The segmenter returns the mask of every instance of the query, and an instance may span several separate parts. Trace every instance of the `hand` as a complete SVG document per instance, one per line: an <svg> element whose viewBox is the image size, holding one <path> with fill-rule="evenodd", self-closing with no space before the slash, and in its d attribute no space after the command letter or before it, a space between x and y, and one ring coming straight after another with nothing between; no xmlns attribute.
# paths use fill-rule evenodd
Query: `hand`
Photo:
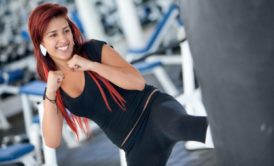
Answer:
<svg viewBox="0 0 274 166"><path fill-rule="evenodd" d="M69 68L70 68L74 71L85 71L89 70L90 66L92 62L92 61L89 60L76 54L74 54L72 58L69 60L67 64L68 64Z"/></svg>
<svg viewBox="0 0 274 166"><path fill-rule="evenodd" d="M47 86L47 94L51 96L53 96L53 94L55 98L55 95L55 94L57 90L58 90L61 85L64 78L64 75L62 71L58 70L56 71L49 71L48 75Z"/></svg>

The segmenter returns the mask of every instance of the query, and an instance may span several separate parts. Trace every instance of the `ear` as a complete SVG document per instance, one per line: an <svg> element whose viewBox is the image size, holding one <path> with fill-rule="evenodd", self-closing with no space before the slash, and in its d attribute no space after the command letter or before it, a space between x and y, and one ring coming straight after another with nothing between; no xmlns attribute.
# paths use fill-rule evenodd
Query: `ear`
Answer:
<svg viewBox="0 0 274 166"><path fill-rule="evenodd" d="M46 48L42 45L42 42L40 45L40 50L43 55L46 56L47 52Z"/></svg>

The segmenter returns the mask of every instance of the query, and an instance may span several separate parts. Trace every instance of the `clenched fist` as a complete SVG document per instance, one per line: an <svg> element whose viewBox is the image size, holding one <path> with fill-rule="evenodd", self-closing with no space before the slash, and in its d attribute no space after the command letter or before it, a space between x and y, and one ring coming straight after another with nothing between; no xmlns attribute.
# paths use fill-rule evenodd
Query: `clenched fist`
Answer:
<svg viewBox="0 0 274 166"><path fill-rule="evenodd" d="M49 71L48 75L47 86L47 94L49 94L51 96L55 95L56 92L61 85L62 82L64 78L64 75L62 71L58 70L56 71Z"/></svg>
<svg viewBox="0 0 274 166"><path fill-rule="evenodd" d="M89 70L91 65L92 65L93 62L87 59L76 54L67 62L67 63L69 67L70 68L74 71L85 71Z"/></svg>

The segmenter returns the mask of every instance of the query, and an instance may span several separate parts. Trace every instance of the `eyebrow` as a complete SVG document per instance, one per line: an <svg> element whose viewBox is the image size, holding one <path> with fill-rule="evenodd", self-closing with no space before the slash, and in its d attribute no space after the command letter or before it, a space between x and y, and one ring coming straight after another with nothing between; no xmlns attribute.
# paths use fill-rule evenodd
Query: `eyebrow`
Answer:
<svg viewBox="0 0 274 166"><path fill-rule="evenodd" d="M52 33L58 32L56 31L58 30L53 30L48 32L47 33L47 34ZM68 24L67 27L66 25L63 29L62 27L63 30L69 28Z"/></svg>

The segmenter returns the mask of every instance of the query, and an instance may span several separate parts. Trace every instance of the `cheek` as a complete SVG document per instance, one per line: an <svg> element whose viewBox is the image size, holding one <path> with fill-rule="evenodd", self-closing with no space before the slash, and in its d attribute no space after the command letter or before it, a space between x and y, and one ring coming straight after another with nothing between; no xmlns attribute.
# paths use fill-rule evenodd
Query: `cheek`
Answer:
<svg viewBox="0 0 274 166"><path fill-rule="evenodd" d="M49 51L54 51L55 50L55 46L54 42L52 42L47 46L49 47Z"/></svg>
<svg viewBox="0 0 274 166"><path fill-rule="evenodd" d="M70 39L71 42L74 47L75 42L74 41L73 36L71 36Z"/></svg>
<svg viewBox="0 0 274 166"><path fill-rule="evenodd" d="M54 42L50 42L48 43L47 43L45 47L46 47L47 51L50 55L54 55L56 50L55 51L55 46Z"/></svg>
<svg viewBox="0 0 274 166"><path fill-rule="evenodd" d="M72 41L72 46L76 45L75 44L73 38Z"/></svg>

